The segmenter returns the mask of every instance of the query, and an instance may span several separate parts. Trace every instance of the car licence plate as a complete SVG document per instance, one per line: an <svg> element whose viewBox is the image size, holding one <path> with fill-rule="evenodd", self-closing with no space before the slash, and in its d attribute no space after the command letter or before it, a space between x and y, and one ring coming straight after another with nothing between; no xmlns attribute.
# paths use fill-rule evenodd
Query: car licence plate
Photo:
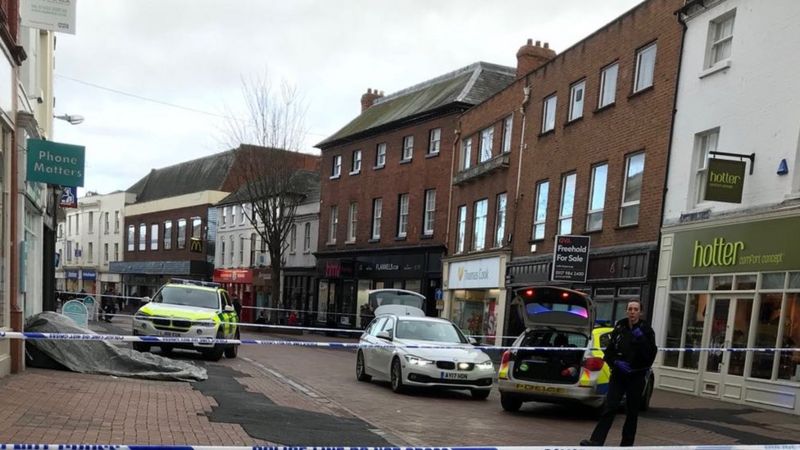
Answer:
<svg viewBox="0 0 800 450"><path fill-rule="evenodd" d="M178 332L166 331L160 331L159 334L160 336L171 337L180 337L181 335L182 334Z"/></svg>
<svg viewBox="0 0 800 450"><path fill-rule="evenodd" d="M550 386L537 385L533 385L521 384L519 383L515 386L517 390L524 391L540 393L557 394L562 394L566 391L562 388Z"/></svg>
<svg viewBox="0 0 800 450"><path fill-rule="evenodd" d="M467 374L463 373L443 372L441 372L441 379L447 379L464 380L468 379L468 378Z"/></svg>

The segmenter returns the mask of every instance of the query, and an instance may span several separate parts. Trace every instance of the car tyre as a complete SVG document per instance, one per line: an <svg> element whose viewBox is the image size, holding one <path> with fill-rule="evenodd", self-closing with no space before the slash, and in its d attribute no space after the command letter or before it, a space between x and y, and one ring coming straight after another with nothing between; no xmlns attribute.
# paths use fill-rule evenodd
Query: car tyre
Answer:
<svg viewBox="0 0 800 450"><path fill-rule="evenodd" d="M640 405L640 411L648 411L650 408L651 397L652 397L654 386L654 378L652 373L647 380L647 385L643 393Z"/></svg>
<svg viewBox="0 0 800 450"><path fill-rule="evenodd" d="M231 344L231 345L225 348L224 353L225 357L228 358L232 359L237 357L238 353L239 344ZM240 333L238 329L237 330L235 335L235 339L240 339Z"/></svg>
<svg viewBox="0 0 800 450"><path fill-rule="evenodd" d="M150 350L150 345L145 343L139 342L133 342L132 345L133 350L141 352L149 352Z"/></svg>
<svg viewBox="0 0 800 450"><path fill-rule="evenodd" d="M371 381L372 377L368 374L366 372L364 357L363 353L360 349L357 354L356 369L356 375L358 381L367 382Z"/></svg>
<svg viewBox="0 0 800 450"><path fill-rule="evenodd" d="M472 389L471 391L471 395L473 399L478 400L486 400L489 396L491 392L491 389Z"/></svg>
<svg viewBox="0 0 800 450"><path fill-rule="evenodd" d="M506 394L501 392L501 405L504 410L510 412L515 412L519 410L522 405L522 401L517 397L510 394Z"/></svg>
<svg viewBox="0 0 800 450"><path fill-rule="evenodd" d="M396 393L403 393L406 389L403 383L402 367L399 358L394 358L391 365L390 375L391 386L392 390Z"/></svg>
<svg viewBox="0 0 800 450"><path fill-rule="evenodd" d="M203 354L206 359L210 361L219 361L222 357L225 349L224 344L216 344L211 348L203 350ZM223 339L224 337L221 329L216 335L216 339Z"/></svg>

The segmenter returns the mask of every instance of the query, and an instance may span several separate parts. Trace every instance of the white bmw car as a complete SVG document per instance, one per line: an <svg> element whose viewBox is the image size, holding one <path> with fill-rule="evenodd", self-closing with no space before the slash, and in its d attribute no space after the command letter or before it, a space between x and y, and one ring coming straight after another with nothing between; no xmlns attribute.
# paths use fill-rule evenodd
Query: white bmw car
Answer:
<svg viewBox="0 0 800 450"><path fill-rule="evenodd" d="M474 348L472 344L452 322L442 319L425 317L422 310L408 306L396 305L386 305L375 310L376 317L361 336L356 365L356 373L358 381L370 381L373 377L390 380L393 391L400 392L411 386L470 390L475 399L486 399L491 391L495 369L489 356L481 350ZM438 348L419 348L415 346L434 346Z"/></svg>

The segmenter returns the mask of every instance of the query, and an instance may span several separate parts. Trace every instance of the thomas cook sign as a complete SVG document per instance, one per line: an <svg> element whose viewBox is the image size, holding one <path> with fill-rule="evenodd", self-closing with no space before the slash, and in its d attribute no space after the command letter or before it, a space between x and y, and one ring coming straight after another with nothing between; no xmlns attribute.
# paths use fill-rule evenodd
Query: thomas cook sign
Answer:
<svg viewBox="0 0 800 450"><path fill-rule="evenodd" d="M27 181L74 187L83 186L84 182L85 147L58 143L35 139L28 139L27 170Z"/></svg>
<svg viewBox="0 0 800 450"><path fill-rule="evenodd" d="M746 163L743 161L737 161L713 158L708 160L708 170L705 193L705 200L733 203L741 203Z"/></svg>

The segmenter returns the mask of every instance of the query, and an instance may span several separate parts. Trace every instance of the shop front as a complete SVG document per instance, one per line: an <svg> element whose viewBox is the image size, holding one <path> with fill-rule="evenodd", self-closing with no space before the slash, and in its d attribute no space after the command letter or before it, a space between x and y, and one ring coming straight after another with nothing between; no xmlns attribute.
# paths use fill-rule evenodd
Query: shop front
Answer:
<svg viewBox="0 0 800 450"><path fill-rule="evenodd" d="M261 311L267 311L267 297L265 293L267 284L265 280L269 279L262 276L267 272L263 269L214 269L212 281L219 283L229 294L231 298L238 298L242 306L242 316L239 321L253 323L261 316Z"/></svg>
<svg viewBox="0 0 800 450"><path fill-rule="evenodd" d="M317 272L316 268L285 268L283 278L283 302L281 307L283 313L279 321L288 324L301 324L306 327L312 323L313 314L310 313L314 306L316 297L315 293L318 284L317 279ZM294 318L291 317L294 312Z"/></svg>
<svg viewBox="0 0 800 450"><path fill-rule="evenodd" d="M500 345L502 341L502 335L498 335L498 324L502 324L505 320L507 297L505 281L506 264L510 256L507 252L491 256L483 254L481 258L450 258L444 262L445 281L443 292L443 315L455 323L465 334L475 337L480 343Z"/></svg>
<svg viewBox="0 0 800 450"><path fill-rule="evenodd" d="M439 315L436 306L436 292L442 288L442 247L411 249L404 252L390 251L359 253L330 257L323 254L317 255L317 272L319 276L318 297L313 319L315 324L344 328L364 328L374 318L368 303L368 291L375 289L391 288L408 290L426 295L425 313L430 316Z"/></svg>
<svg viewBox="0 0 800 450"><path fill-rule="evenodd" d="M589 251L588 264L585 283L575 282L569 283L551 281L552 261L552 254L534 258L514 258L509 265L507 273L508 287L512 289L529 286L556 285L584 292L592 296L595 307L595 325L612 325L618 320L625 317L627 303L633 299L640 299L645 317L648 321L652 321L653 313L654 281L656 277L657 251L655 244L634 244L625 246L595 248ZM524 330L523 320L514 309L509 309L510 301L506 304L507 312L504 331L505 336L516 336Z"/></svg>
<svg viewBox="0 0 800 450"><path fill-rule="evenodd" d="M660 351L656 384L661 388L712 398L800 414L800 315L800 241L795 237L800 227L800 216L761 217L669 228L663 232L658 293L654 326L661 346L685 351Z"/></svg>

